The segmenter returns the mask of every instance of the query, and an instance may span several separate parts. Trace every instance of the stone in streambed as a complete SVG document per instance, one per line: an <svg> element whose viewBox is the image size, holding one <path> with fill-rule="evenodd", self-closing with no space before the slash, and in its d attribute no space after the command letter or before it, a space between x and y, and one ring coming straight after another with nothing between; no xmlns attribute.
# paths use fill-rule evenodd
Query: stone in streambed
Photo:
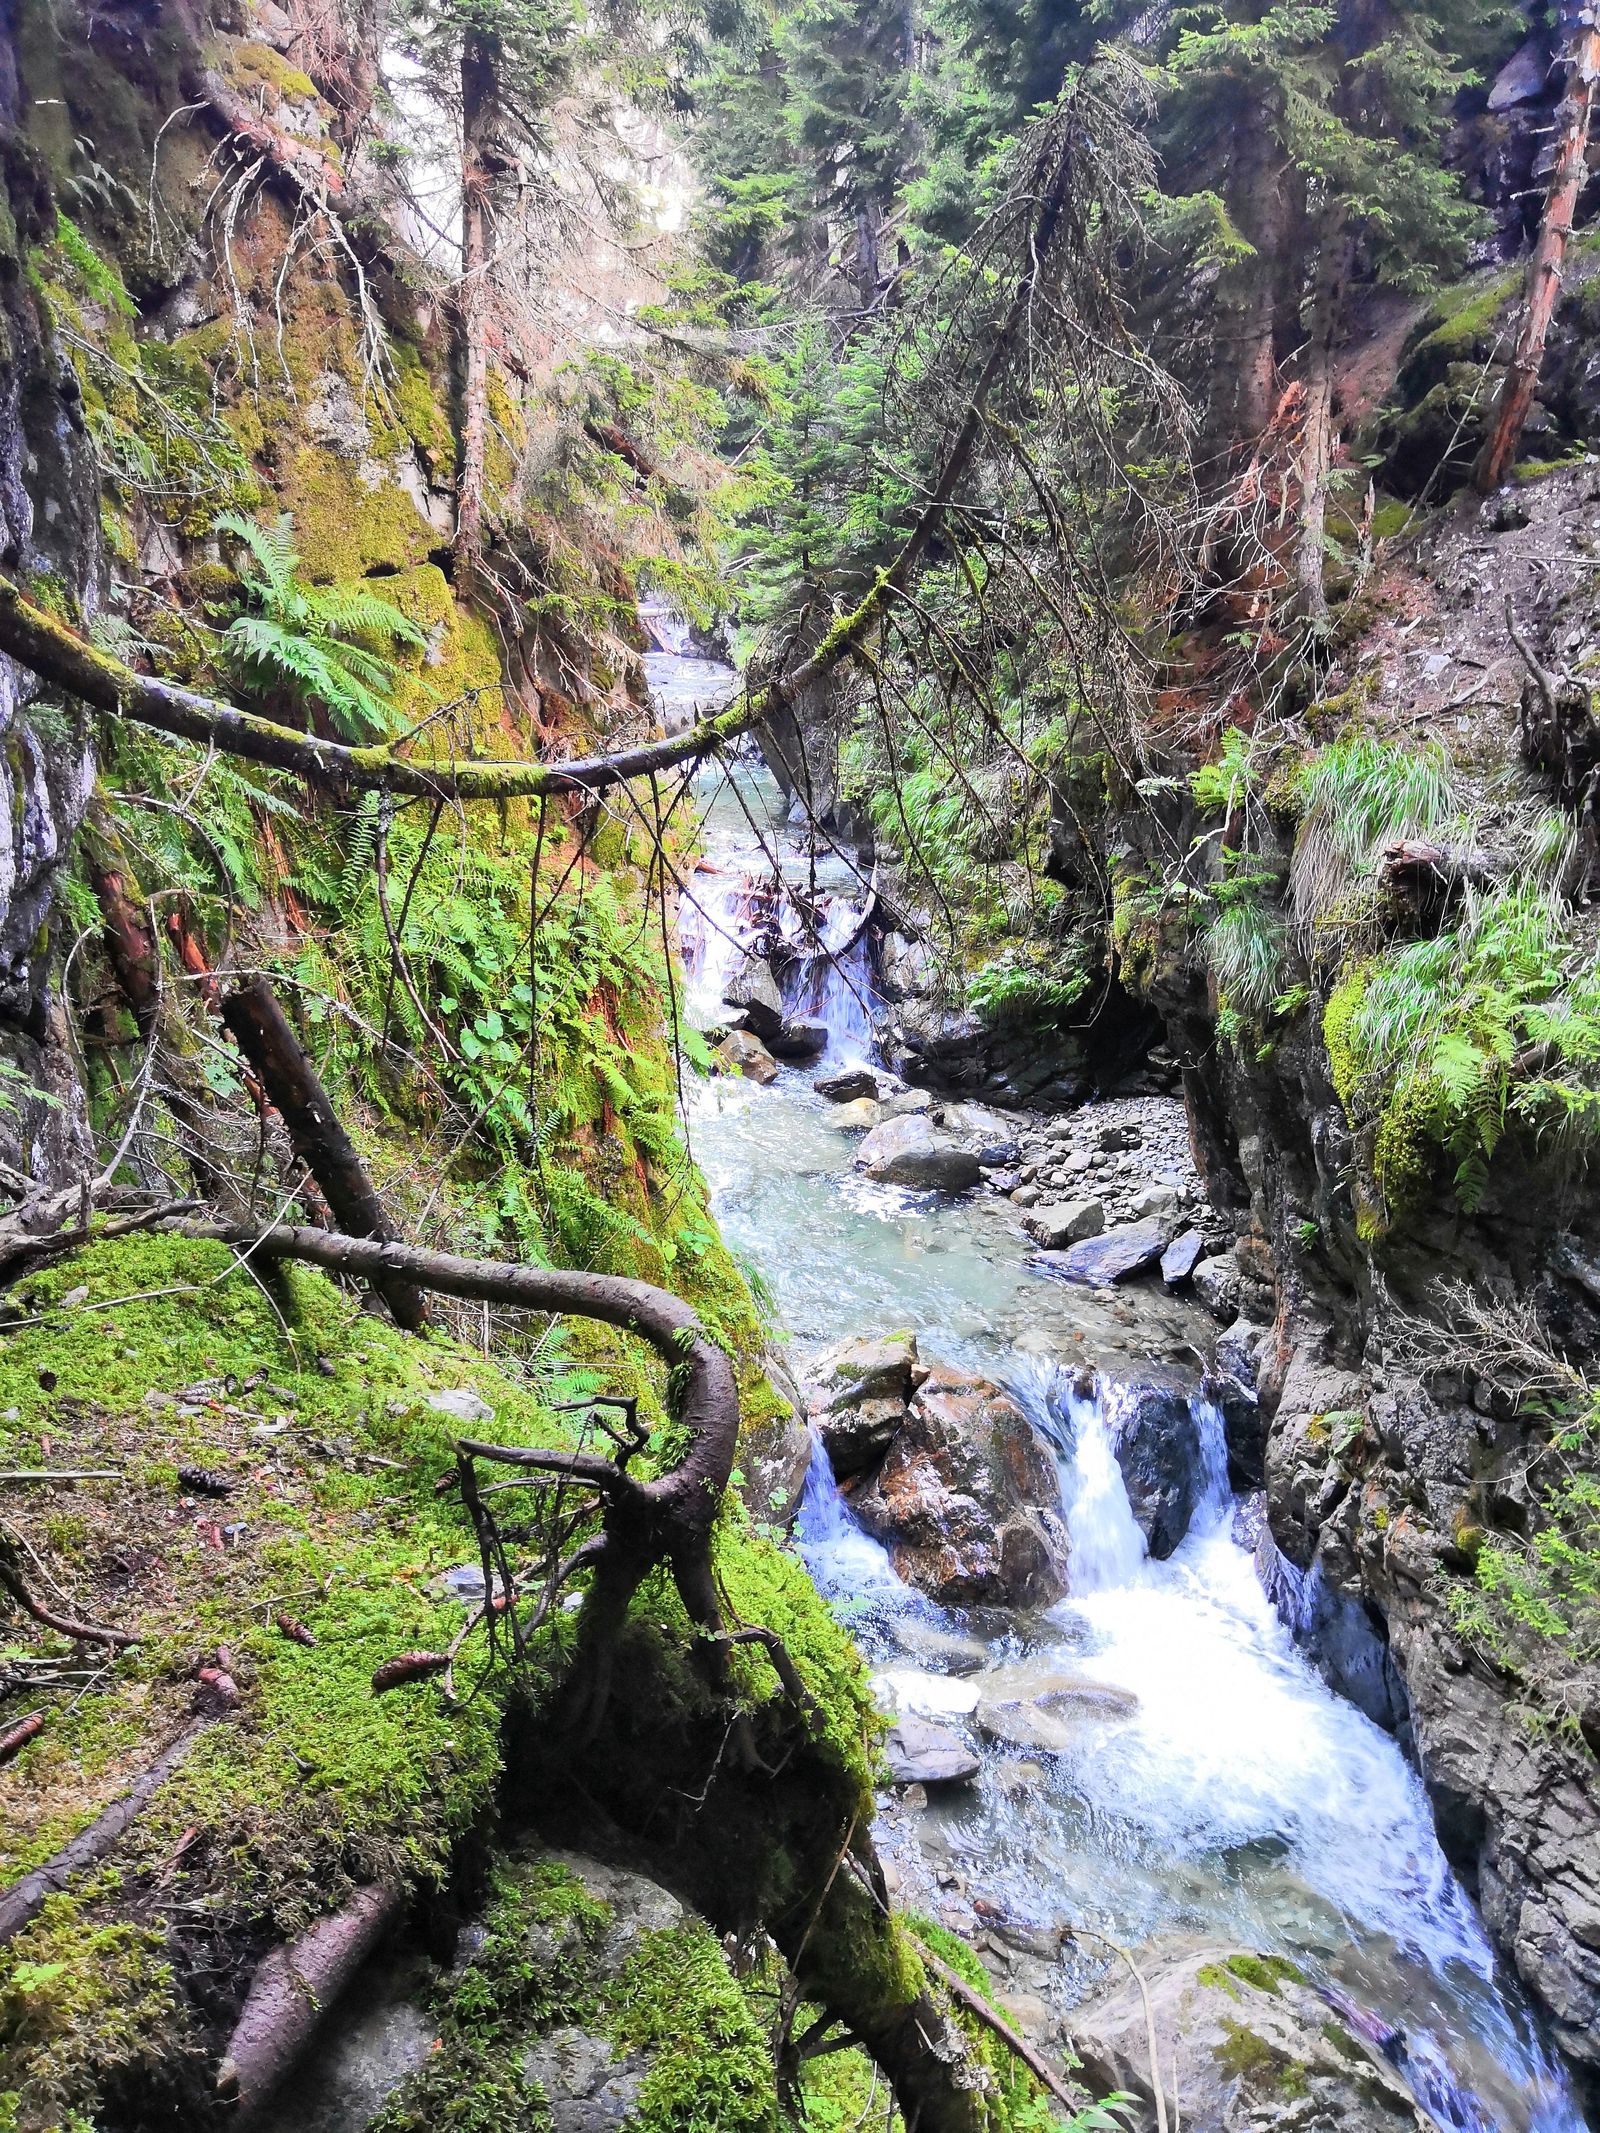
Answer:
<svg viewBox="0 0 1600 2133"><path fill-rule="evenodd" d="M776 1078L779 1070L777 1063L759 1039L748 1030L735 1030L729 1034L717 1048L713 1056L725 1073L735 1073L760 1085L767 1085Z"/></svg>
<svg viewBox="0 0 1600 2133"><path fill-rule="evenodd" d="M811 1360L802 1371L806 1408L823 1442L836 1477L845 1480L868 1470L880 1461L903 1423L918 1369L915 1337L908 1332L877 1339L853 1339L838 1343Z"/></svg>
<svg viewBox="0 0 1600 2133"><path fill-rule="evenodd" d="M778 1031L767 1040L770 1049L777 1058L798 1062L813 1060L821 1056L828 1044L827 1024L811 1018L786 1018Z"/></svg>
<svg viewBox="0 0 1600 2133"><path fill-rule="evenodd" d="M1104 1234L1083 1239L1063 1251L1044 1251L1033 1255L1028 1262L1030 1268L1047 1276L1102 1288L1146 1271L1158 1263L1168 1241L1165 1223L1152 1219L1108 1229Z"/></svg>
<svg viewBox="0 0 1600 2133"><path fill-rule="evenodd" d="M896 1645L911 1658L953 1676L966 1676L982 1671L988 1662L988 1650L977 1640L910 1619L900 1619L891 1623L890 1632Z"/></svg>
<svg viewBox="0 0 1600 2133"><path fill-rule="evenodd" d="M1171 1555L1187 1534L1193 1514L1200 1461L1200 1434L1187 1396L1161 1386L1141 1386L1122 1396L1110 1418L1113 1449L1123 1476L1131 1511L1145 1537L1152 1559L1163 1560Z"/></svg>
<svg viewBox="0 0 1600 2133"><path fill-rule="evenodd" d="M1003 1389L971 1374L936 1366L916 1390L903 1424L869 1483L852 1498L852 1507L866 1530L888 1545L897 1575L946 1605L1049 1606L1065 1592L1068 1539L1059 1514L1059 1475L1020 1407Z"/></svg>
<svg viewBox="0 0 1600 2133"><path fill-rule="evenodd" d="M1227 1324L1237 1315L1242 1286L1241 1278L1236 1263L1230 1254L1219 1254L1201 1258L1192 1269L1192 1280L1195 1293L1206 1307L1222 1323Z"/></svg>
<svg viewBox="0 0 1600 2133"><path fill-rule="evenodd" d="M977 1183L982 1171L976 1155L952 1137L939 1132L924 1115L893 1116L871 1131L858 1149L855 1161L873 1180L918 1190L965 1191Z"/></svg>
<svg viewBox="0 0 1600 2133"><path fill-rule="evenodd" d="M885 1741L885 1753L893 1783L904 1785L918 1783L929 1786L969 1782L980 1770L979 1758L958 1736L944 1728L914 1716L901 1717L890 1730Z"/></svg>
<svg viewBox="0 0 1600 2133"><path fill-rule="evenodd" d="M984 1737L1004 1746L1051 1754L1067 1754L1079 1745L1080 1733L1065 1719L1046 1712L1031 1703L985 1698L979 1701L974 1722Z"/></svg>
<svg viewBox="0 0 1600 2133"><path fill-rule="evenodd" d="M1138 1710L1139 1700L1134 1691L1090 1677L1068 1673L1048 1666L1021 1664L994 1669L984 1676L982 1702L998 1707L1025 1704L1062 1715L1072 1712L1105 1717L1127 1717Z"/></svg>
<svg viewBox="0 0 1600 2133"><path fill-rule="evenodd" d="M828 1123L841 1131L869 1131L883 1122L883 1108L880 1102L869 1096L841 1102L836 1109L828 1115Z"/></svg>
<svg viewBox="0 0 1600 2133"><path fill-rule="evenodd" d="M1040 1203L1025 1217L1022 1225L1027 1234L1048 1249L1060 1249L1102 1233L1105 1226L1105 1211L1102 1203L1094 1198Z"/></svg>
<svg viewBox="0 0 1600 2133"><path fill-rule="evenodd" d="M846 1104L863 1098L876 1099L880 1093L880 1086L877 1076L870 1070L863 1068L853 1068L817 1077L812 1084L814 1091L831 1103Z"/></svg>
<svg viewBox="0 0 1600 2133"><path fill-rule="evenodd" d="M1160 1271L1164 1285L1170 1290L1180 1286L1191 1277L1204 1252L1203 1238L1198 1231L1191 1229L1180 1234L1167 1248L1160 1259Z"/></svg>
<svg viewBox="0 0 1600 2133"><path fill-rule="evenodd" d="M730 973L722 994L723 1003L737 1010L743 1027L762 1040L769 1040L781 1033L786 1017L782 995L770 966L761 958L746 953Z"/></svg>

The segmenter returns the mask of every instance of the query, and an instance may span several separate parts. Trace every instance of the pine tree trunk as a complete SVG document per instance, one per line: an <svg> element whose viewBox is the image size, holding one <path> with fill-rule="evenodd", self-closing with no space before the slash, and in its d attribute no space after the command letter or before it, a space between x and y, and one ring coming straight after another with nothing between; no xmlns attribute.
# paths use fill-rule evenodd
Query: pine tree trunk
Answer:
<svg viewBox="0 0 1600 2133"><path fill-rule="evenodd" d="M1565 57L1566 81L1564 98L1556 113L1557 133L1547 198L1535 247L1528 262L1522 319L1512 360L1501 383L1489 431L1474 472L1479 491L1490 491L1504 481L1514 463L1541 372L1546 337L1561 289L1564 262L1577 205L1587 178L1587 153L1600 75L1600 27L1587 9L1573 26Z"/></svg>
<svg viewBox="0 0 1600 2133"><path fill-rule="evenodd" d="M1230 178L1230 210L1240 231L1253 248L1253 257L1228 271L1229 295L1221 354L1224 403L1229 405L1227 442L1234 457L1249 453L1271 420L1277 394L1276 334L1287 216L1277 144L1276 115L1265 93L1244 98L1234 124L1235 147Z"/></svg>
<svg viewBox="0 0 1600 2133"><path fill-rule="evenodd" d="M1300 471L1300 522L1294 557L1295 603L1301 618L1317 630L1327 627L1329 616L1324 580L1327 498L1336 440L1333 419L1334 360L1351 251L1349 238L1342 233L1326 238L1321 246L1306 356L1304 442Z"/></svg>
<svg viewBox="0 0 1600 2133"><path fill-rule="evenodd" d="M469 31L464 38L460 69L463 123L462 182L462 279L456 307L460 340L461 418L454 548L459 589L469 591L481 558L487 423L490 232L493 147L498 121L498 56L495 40L481 31Z"/></svg>

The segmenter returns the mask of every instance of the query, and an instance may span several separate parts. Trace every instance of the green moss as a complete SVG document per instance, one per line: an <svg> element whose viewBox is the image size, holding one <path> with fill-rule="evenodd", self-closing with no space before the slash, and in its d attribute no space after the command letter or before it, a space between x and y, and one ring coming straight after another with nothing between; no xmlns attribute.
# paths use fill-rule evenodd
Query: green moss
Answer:
<svg viewBox="0 0 1600 2133"><path fill-rule="evenodd" d="M1257 2093L1292 2101L1306 2095L1308 2083L1305 2066L1278 2050L1245 2024L1223 2019L1224 2042L1212 2051L1217 2064L1226 2072Z"/></svg>
<svg viewBox="0 0 1600 2133"><path fill-rule="evenodd" d="M245 90L265 88L270 91L274 102L281 98L314 103L317 93L309 76L293 66L274 48L254 40L228 40L214 56L220 72L236 87Z"/></svg>
<svg viewBox="0 0 1600 2133"><path fill-rule="evenodd" d="M1353 1024L1365 1000L1370 980L1370 967L1362 962L1344 976L1329 998L1323 1015L1323 1039L1329 1062L1330 1077L1348 1117L1352 1114L1362 1069L1360 1056L1353 1040Z"/></svg>
<svg viewBox="0 0 1600 2133"><path fill-rule="evenodd" d="M68 2113L94 2112L116 2085L137 2075L159 2088L173 2070L164 2063L193 2048L161 1931L151 1927L97 1922L91 1915L93 1888L77 1894L51 1896L34 1922L0 1953L0 2090L12 2094L17 2122L57 2126Z"/></svg>
<svg viewBox="0 0 1600 2133"><path fill-rule="evenodd" d="M635 2110L640 2133L736 2133L739 2128L774 2128L779 2118L770 2048L747 2000L730 1975L720 1947L708 1928L696 1921L671 1930L645 1933L608 1994L606 2027L620 2047L653 2055Z"/></svg>
<svg viewBox="0 0 1600 2133"><path fill-rule="evenodd" d="M1278 1997L1284 1983L1304 1984L1304 1973L1291 1959L1278 1955L1264 1956L1242 1953L1228 1957L1226 1966L1231 1975L1258 1990Z"/></svg>
<svg viewBox="0 0 1600 2133"><path fill-rule="evenodd" d="M1425 364L1435 375L1448 363L1465 360L1482 361L1491 353L1501 312L1521 292L1523 272L1516 265L1489 276L1475 275L1440 293L1432 305L1414 342L1406 364Z"/></svg>

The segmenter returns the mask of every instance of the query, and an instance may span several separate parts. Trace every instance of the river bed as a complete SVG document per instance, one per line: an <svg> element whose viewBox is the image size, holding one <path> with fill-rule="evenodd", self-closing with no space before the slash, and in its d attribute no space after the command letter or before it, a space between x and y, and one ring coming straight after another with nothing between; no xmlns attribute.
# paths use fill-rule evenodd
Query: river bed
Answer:
<svg viewBox="0 0 1600 2133"><path fill-rule="evenodd" d="M855 1527L820 1458L808 1482L797 1538L820 1589L858 1635L888 1704L962 1729L986 1680L1001 1668L1067 1669L1135 1699L1121 1715L1080 1716L1067 1751L1039 1756L969 1736L983 1763L977 1782L944 1795L886 1801L877 1835L903 1894L983 1942L984 1934L1017 2009L1048 2042L1070 2033L1072 2007L1105 1973L1104 1941L1148 1953L1188 1943L1284 1954L1395 2036L1391 2048L1431 2118L1452 2133L1581 2133L1583 2118L1438 1843L1422 1783L1393 1738L1323 1684L1264 1591L1219 1448L1221 1420L1193 1393L1208 1464L1191 1533L1168 1562L1149 1561L1111 1448L1115 1403L1132 1381L1196 1388L1217 1328L1194 1306L1149 1283L1107 1292L1046 1283L1031 1272L1016 1209L997 1194L960 1201L872 1184L851 1168L854 1143L812 1085L814 1066L784 1068L768 1087L717 1077L692 1092L687 1123L724 1235L766 1286L782 1329L799 1353L842 1336L914 1328L924 1353L977 1367L1012 1390L1057 1458L1072 1552L1070 1597L1038 1617L964 1619L900 1585L883 1550ZM789 828L773 781L748 766L701 779L706 868L689 883L682 920L692 1008L713 1022L748 890L780 873L842 910L862 899L860 873L846 857L815 853ZM798 1006L829 1023L826 1069L871 1055L871 967L855 950L837 974L818 965ZM958 1666L940 1664L940 1638L975 1648ZM704 661L683 691L708 689Z"/></svg>

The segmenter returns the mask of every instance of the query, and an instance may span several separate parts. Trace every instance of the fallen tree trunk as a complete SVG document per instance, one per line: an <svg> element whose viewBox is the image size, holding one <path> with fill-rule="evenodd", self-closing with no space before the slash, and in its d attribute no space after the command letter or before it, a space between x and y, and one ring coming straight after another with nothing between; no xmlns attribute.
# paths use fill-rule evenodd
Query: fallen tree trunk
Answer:
<svg viewBox="0 0 1600 2133"><path fill-rule="evenodd" d="M296 1156L307 1165L342 1231L354 1237L390 1241L397 1236L322 1083L266 980L259 976L236 989L221 1004L221 1018L249 1062L266 1095L282 1117ZM384 1272L373 1281L397 1322L408 1331L419 1331L428 1315L421 1290L413 1283Z"/></svg>
<svg viewBox="0 0 1600 2133"><path fill-rule="evenodd" d="M1027 233L1025 260L925 503L897 553L853 609L836 620L806 660L743 691L728 707L685 732L604 755L562 763L467 760L417 761L390 744L351 746L326 740L129 667L88 642L0 575L0 649L43 679L105 713L303 777L356 788L465 800L588 794L698 760L771 717L853 655L911 580L957 498L984 432L986 408L996 385L1008 371L1057 251L1069 243L1075 171L1097 105L1091 91L1074 91L1064 107L1059 132L1045 144L1028 190L1038 203Z"/></svg>
<svg viewBox="0 0 1600 2133"><path fill-rule="evenodd" d="M235 2102L234 2121L247 2120L269 2097L305 2054L328 2012L403 1913L404 1895L399 1883L382 1882L365 1887L339 1911L319 1920L295 1941L272 1951L258 1967L215 2080L218 2097Z"/></svg>

